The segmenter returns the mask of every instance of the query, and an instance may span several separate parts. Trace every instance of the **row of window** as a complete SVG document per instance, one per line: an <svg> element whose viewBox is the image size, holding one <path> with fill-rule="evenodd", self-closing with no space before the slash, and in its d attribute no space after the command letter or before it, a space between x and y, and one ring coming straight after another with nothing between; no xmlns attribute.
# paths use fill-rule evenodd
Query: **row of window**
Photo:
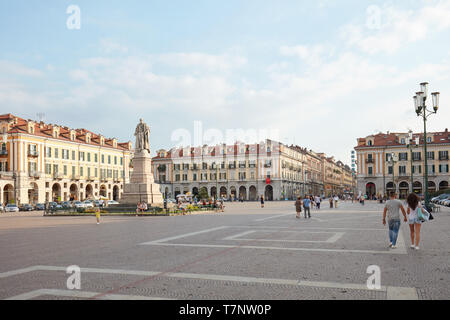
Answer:
<svg viewBox="0 0 450 320"><path fill-rule="evenodd" d="M119 179L119 170L107 169L100 169L98 172L98 168L93 168L87 167L85 172L84 167L79 167L79 173L80 177L84 177L86 172L86 177L90 177L97 178L100 171L100 178L108 178ZM59 164L51 164L45 163L45 174L57 174L61 173L66 176L68 173L68 166L63 164L62 168L62 172L59 171ZM30 162L29 165L29 172L36 172L36 163ZM74 176L76 175L76 167L71 165L71 175ZM120 170L120 175L123 180L124 177L124 170Z"/></svg>
<svg viewBox="0 0 450 320"><path fill-rule="evenodd" d="M92 159L96 164L98 161L98 153L93 153L81 151L78 152L78 158L76 158L77 153L75 150L61 149L53 147L45 147L45 157L59 159L59 150L61 150L61 159L70 160L75 160L91 162ZM119 163L123 166L123 157L120 157L108 155L106 158L104 154L101 154L100 157L101 163L105 163L105 159L109 165L113 162L115 166Z"/></svg>
<svg viewBox="0 0 450 320"><path fill-rule="evenodd" d="M220 180L226 180L227 178L227 173L219 173L219 177L216 173L211 173L208 175L207 173L202 173L199 175L193 172L192 177L192 181L198 181L198 177L200 181L209 181L207 180L213 181L217 180L218 176ZM188 181L188 174L175 174L175 181ZM238 175L238 179L241 180L246 180L247 178L246 172L239 172ZM160 178L161 183L166 181L165 175L161 175ZM255 179L255 172L251 172L250 175L250 179ZM229 179L234 180L235 176L232 172L229 176ZM209 175L209 179L208 178Z"/></svg>
<svg viewBox="0 0 450 320"><path fill-rule="evenodd" d="M191 169L192 170L196 170L200 169L200 165L199 163L190 164L184 163L180 164L173 164L173 169L176 170L187 170ZM201 164L201 168L204 169L217 169L220 165L213 162L208 167L208 163L203 163ZM256 160L252 160L248 161L248 168L252 168L256 167ZM238 165L239 168L246 168L247 166L247 162L245 161L239 161L237 165ZM236 168L236 161L230 161L232 162L228 162L228 168L232 169ZM220 167L221 169L225 169L226 164L224 163L226 162L221 162ZM271 160L266 160L265 165L267 166L271 166Z"/></svg>
<svg viewBox="0 0 450 320"><path fill-rule="evenodd" d="M449 171L449 165L447 164L442 164L438 165L438 172L441 173L448 173ZM415 165L417 166L412 166L412 173L414 174L418 173L422 173L422 165ZM407 171L407 166L398 166L398 170L399 170L398 174L401 175L406 175ZM433 163L432 165L428 165L428 173L436 173L436 167ZM368 167L368 175L373 175L373 167ZM388 170L388 174L393 174L393 167L389 165Z"/></svg>
<svg viewBox="0 0 450 320"><path fill-rule="evenodd" d="M436 159L443 160L449 160L448 151L438 151L438 158ZM398 160L401 161L407 161L408 159L408 152L401 152L399 153L398 154ZM412 152L412 160L415 161L420 161L422 157L422 152ZM435 152L433 151L428 151L427 154L427 159L430 160L435 160ZM367 157L367 162L369 163L373 163L373 154L368 154ZM386 162L390 161L391 155L391 153L386 153Z"/></svg>

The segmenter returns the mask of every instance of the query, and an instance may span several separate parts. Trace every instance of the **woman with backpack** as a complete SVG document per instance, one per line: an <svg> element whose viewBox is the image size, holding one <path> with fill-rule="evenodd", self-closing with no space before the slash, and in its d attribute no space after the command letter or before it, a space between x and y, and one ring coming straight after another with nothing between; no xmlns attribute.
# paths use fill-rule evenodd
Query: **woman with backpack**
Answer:
<svg viewBox="0 0 450 320"><path fill-rule="evenodd" d="M419 202L419 197L414 193L410 193L408 196L406 201L408 206L407 205L408 222L410 230L411 244L410 248L414 249L419 250L420 234L421 227L422 221L419 220L418 212L419 208L422 209L422 207Z"/></svg>

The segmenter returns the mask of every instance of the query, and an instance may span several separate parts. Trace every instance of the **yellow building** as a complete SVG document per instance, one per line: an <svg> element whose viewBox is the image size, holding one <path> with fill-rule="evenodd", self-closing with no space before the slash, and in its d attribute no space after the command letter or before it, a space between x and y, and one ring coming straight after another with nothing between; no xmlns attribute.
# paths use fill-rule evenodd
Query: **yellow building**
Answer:
<svg viewBox="0 0 450 320"><path fill-rule="evenodd" d="M424 133L391 133L387 132L356 139L358 144L355 148L357 155L357 175L358 191L370 198L396 191L404 199L410 191L423 195L425 191L425 183L424 178L425 168ZM448 188L450 179L449 168L450 135L447 128L443 132L427 132L428 189L431 192ZM395 161L390 161L393 153Z"/></svg>
<svg viewBox="0 0 450 320"><path fill-rule="evenodd" d="M128 182L131 142L119 143L115 138L109 139L84 129L71 129L67 127L22 119L11 114L0 115L0 133L2 137L0 153L0 203L7 203L16 201L17 204L32 203L43 203L47 201L58 201L97 199L101 196L117 200L122 196L124 182Z"/></svg>

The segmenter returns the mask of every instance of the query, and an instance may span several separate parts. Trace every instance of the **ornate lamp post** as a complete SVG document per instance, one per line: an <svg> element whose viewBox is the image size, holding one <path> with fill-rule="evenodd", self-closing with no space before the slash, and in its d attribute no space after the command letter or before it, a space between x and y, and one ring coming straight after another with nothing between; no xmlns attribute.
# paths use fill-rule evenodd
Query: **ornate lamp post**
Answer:
<svg viewBox="0 0 450 320"><path fill-rule="evenodd" d="M391 166L392 164L392 179L394 191L394 194L396 191L394 175L394 170L395 164L398 160L396 154L392 152L392 153L389 154L389 158L388 162Z"/></svg>
<svg viewBox="0 0 450 320"><path fill-rule="evenodd" d="M411 193L413 193L413 133L411 129L409 132L408 142L407 147L409 148L410 152L410 173ZM419 139L420 138L416 137L416 146L414 147L418 147L419 143Z"/></svg>
<svg viewBox="0 0 450 320"><path fill-rule="evenodd" d="M420 83L421 91L417 92L413 98L415 107L416 114L423 117L424 127L424 164L425 168L424 173L425 195L425 207L430 210L429 204L428 183L428 178L427 145L426 122L429 115L437 113L439 106L439 98L440 92L435 92L431 93L432 99L433 111L427 109L426 105L426 101L428 92L428 82L424 82Z"/></svg>

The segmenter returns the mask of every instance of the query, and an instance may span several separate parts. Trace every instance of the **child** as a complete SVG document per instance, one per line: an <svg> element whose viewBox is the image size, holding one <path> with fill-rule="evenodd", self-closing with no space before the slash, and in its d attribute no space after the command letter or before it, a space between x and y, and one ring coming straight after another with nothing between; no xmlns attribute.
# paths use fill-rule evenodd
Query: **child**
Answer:
<svg viewBox="0 0 450 320"><path fill-rule="evenodd" d="M98 224L100 224L100 210L97 206L95 209L95 211L97 223Z"/></svg>

